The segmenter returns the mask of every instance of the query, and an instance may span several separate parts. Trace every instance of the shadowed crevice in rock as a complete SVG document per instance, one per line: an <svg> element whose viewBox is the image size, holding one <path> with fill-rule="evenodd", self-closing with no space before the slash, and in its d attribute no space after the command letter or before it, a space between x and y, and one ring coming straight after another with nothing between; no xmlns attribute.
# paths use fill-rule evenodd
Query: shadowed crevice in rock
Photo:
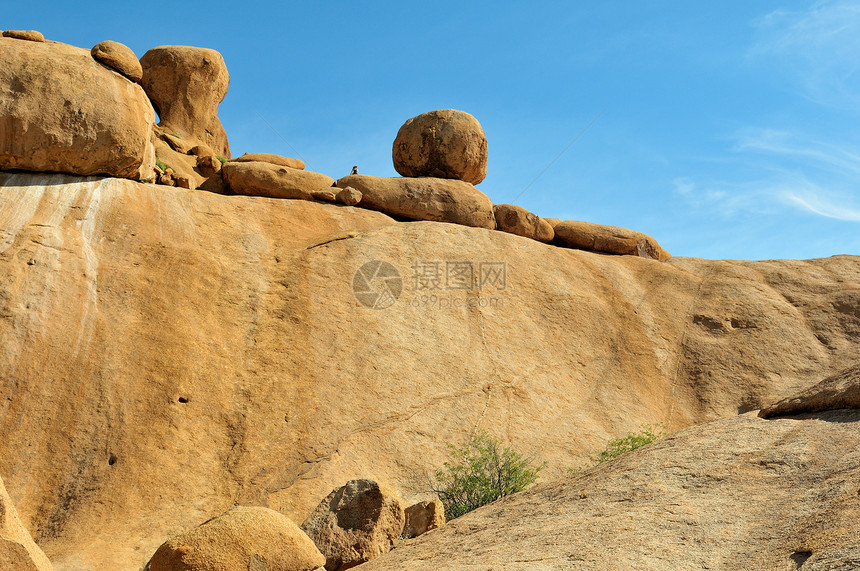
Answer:
<svg viewBox="0 0 860 571"><path fill-rule="evenodd" d="M761 410L758 415L762 418L771 418L785 416L795 416L807 413L845 409L860 409L860 363L829 377L793 397L787 398Z"/></svg>

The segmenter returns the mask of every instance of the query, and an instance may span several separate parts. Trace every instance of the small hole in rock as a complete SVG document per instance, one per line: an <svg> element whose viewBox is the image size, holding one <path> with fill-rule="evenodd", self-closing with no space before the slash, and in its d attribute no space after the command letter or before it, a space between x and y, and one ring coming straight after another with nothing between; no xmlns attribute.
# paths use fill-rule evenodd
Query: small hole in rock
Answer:
<svg viewBox="0 0 860 571"><path fill-rule="evenodd" d="M795 551L789 558L796 564L796 568L800 569L804 564L812 555L812 551Z"/></svg>
<svg viewBox="0 0 860 571"><path fill-rule="evenodd" d="M188 402L188 398L184 397L179 397L178 400L179 403L186 403Z"/></svg>
<svg viewBox="0 0 860 571"><path fill-rule="evenodd" d="M108 464L111 466L113 466L117 461L117 457L113 454L111 453L109 456Z"/></svg>

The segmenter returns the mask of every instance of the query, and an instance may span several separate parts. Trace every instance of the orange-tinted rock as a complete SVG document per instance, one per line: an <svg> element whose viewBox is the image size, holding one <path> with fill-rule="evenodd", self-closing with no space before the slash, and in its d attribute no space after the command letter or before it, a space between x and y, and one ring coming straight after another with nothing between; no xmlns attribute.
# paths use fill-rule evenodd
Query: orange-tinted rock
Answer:
<svg viewBox="0 0 860 571"><path fill-rule="evenodd" d="M482 192L469 183L457 180L434 178L421 178L377 177L365 175L349 175L338 180L336 185L340 188L352 187L362 193L361 207L377 210L390 215L417 220L426 220L452 223L482 228L495 229L496 225L490 199Z"/></svg>
<svg viewBox="0 0 860 571"><path fill-rule="evenodd" d="M554 235L553 228L549 223L520 206L501 204L493 207L498 230L529 238L546 243L552 242Z"/></svg>
<svg viewBox="0 0 860 571"><path fill-rule="evenodd" d="M313 571L324 564L325 558L301 529L285 516L273 510L261 507L236 507L206 522L184 534L171 538L156 551L148 565L147 571L269 571Z"/></svg>
<svg viewBox="0 0 860 571"><path fill-rule="evenodd" d="M564 221L554 226L555 243L566 247L620 255L631 255L658 260L668 259L671 255L661 247L654 238L640 232L624 228L581 221Z"/></svg>
<svg viewBox="0 0 860 571"><path fill-rule="evenodd" d="M148 50L140 60L143 70L142 86L151 100L160 118L159 126L169 133L175 133L195 144L204 143L213 149L217 155L230 156L229 146L226 134L217 116L218 106L225 96L229 85L229 75L223 57L216 50L186 46L162 46Z"/></svg>
<svg viewBox="0 0 860 571"><path fill-rule="evenodd" d="M405 177L428 177L456 179L478 185L485 177L488 152L487 139L479 122L471 114L451 108L424 113L408 120L400 129L393 144L393 160L396 171Z"/></svg>
<svg viewBox="0 0 860 571"><path fill-rule="evenodd" d="M140 87L93 60L89 51L56 42L23 42L5 37L0 39L0 170L18 169L32 171L64 172L82 175L104 174L118 177L136 179L151 177L155 156L150 137L155 116L149 101Z"/></svg>
<svg viewBox="0 0 860 571"><path fill-rule="evenodd" d="M94 59L105 65L114 69L135 83L140 83L143 73L141 65L138 59L132 50L123 44L113 41L107 40L95 45L91 50L91 54Z"/></svg>

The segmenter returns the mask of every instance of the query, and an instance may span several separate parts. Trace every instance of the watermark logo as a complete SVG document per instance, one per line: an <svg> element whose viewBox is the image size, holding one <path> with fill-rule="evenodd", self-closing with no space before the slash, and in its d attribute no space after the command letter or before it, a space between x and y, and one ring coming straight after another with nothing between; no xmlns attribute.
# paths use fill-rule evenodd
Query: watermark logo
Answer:
<svg viewBox="0 0 860 571"><path fill-rule="evenodd" d="M508 286L508 268L506 263L501 261L437 260L414 260L410 267L412 271L411 279L404 280L396 267L385 261L376 260L363 264L353 276L353 290L356 298L363 306L374 309L385 309L392 306L399 299L406 289L410 289L406 303L414 308L443 309L452 308L502 308L504 303L503 294Z"/></svg>
<svg viewBox="0 0 860 571"><path fill-rule="evenodd" d="M355 273L353 279L353 291L357 300L366 307L378 310L385 309L393 305L401 295L403 287L403 281L397 268L388 262L377 260L373 260L362 265Z"/></svg>

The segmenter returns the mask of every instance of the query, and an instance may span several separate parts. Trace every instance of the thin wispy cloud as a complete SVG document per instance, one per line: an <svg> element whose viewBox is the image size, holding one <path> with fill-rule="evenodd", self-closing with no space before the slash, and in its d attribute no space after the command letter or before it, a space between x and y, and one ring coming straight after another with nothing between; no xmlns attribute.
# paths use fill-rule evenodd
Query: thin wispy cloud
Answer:
<svg viewBox="0 0 860 571"><path fill-rule="evenodd" d="M754 22L759 36L749 51L750 59L785 71L799 82L806 97L823 104L845 109L856 109L860 99L860 76L857 72L860 65L860 5L856 2L832 1L815 2L806 10L794 11L780 10L772 12Z"/></svg>

